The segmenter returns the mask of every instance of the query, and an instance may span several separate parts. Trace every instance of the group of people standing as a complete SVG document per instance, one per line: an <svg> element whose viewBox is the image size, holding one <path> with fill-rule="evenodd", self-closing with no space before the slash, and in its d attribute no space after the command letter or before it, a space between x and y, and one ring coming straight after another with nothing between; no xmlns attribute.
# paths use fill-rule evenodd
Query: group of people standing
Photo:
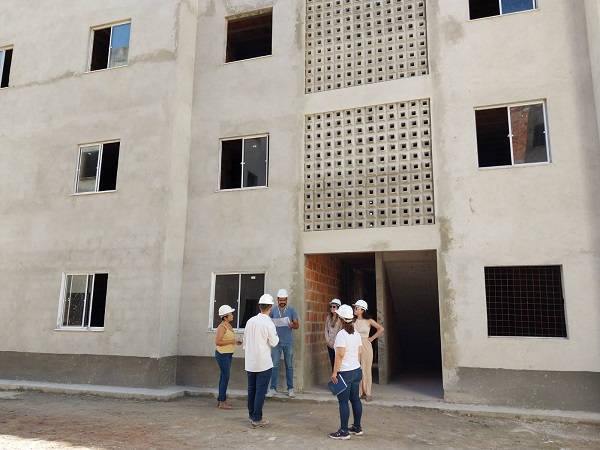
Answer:
<svg viewBox="0 0 600 450"><path fill-rule="evenodd" d="M293 380L293 331L299 327L298 317L295 309L287 304L288 296L286 289L279 289L277 296L277 306L270 294L263 294L258 301L259 314L249 319L245 326L245 340L236 339L231 323L234 309L227 305L220 306L218 314L221 318L215 337L215 357L220 369L219 389L216 406L223 409L231 409L226 396L233 353L236 345L244 345L245 355L245 366L248 382L248 397L247 404L252 428L267 426L270 422L264 418L262 410L266 397L272 397L277 391L279 362L282 352L286 369L287 396L294 399ZM329 435L332 439L350 439L350 434L363 435L361 426L362 408L361 398L368 402L372 400L371 396L373 351L372 342L383 333L384 328L370 317L366 301L358 300L353 306L343 305L337 297L328 304L330 310L325 322L325 338L332 368L331 382L337 383L339 374L347 384L347 388L338 395L340 418L340 430ZM349 401L352 407L354 422L349 428ZM370 337L371 327L377 331Z"/></svg>

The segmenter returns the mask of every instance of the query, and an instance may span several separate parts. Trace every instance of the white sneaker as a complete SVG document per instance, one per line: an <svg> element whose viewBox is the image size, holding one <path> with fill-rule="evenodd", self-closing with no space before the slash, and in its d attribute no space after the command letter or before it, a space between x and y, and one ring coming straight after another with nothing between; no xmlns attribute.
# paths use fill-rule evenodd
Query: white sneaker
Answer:
<svg viewBox="0 0 600 450"><path fill-rule="evenodd" d="M293 389L289 389L288 391L288 395L290 398L294 398L295 396L294 391Z"/></svg>
<svg viewBox="0 0 600 450"><path fill-rule="evenodd" d="M269 398L273 397L275 393L275 390L269 388L267 392L266 397Z"/></svg>

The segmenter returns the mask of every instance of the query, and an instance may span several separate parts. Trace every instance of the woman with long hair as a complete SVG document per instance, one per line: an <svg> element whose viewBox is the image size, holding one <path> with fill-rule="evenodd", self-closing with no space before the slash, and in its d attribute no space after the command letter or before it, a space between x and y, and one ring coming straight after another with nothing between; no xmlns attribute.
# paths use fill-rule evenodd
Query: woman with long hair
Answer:
<svg viewBox="0 0 600 450"><path fill-rule="evenodd" d="M335 297L329 304L329 313L326 318L325 323L325 327L324 334L332 369L334 368L335 352L334 345L336 336L341 327L338 315L336 313L338 309L341 305L341 301Z"/></svg>
<svg viewBox="0 0 600 450"><path fill-rule="evenodd" d="M362 350L362 342L360 336L354 329L354 317L351 306L341 305L337 310L341 329L337 334L334 345L335 349L335 361L331 379L334 384L338 384L338 374L343 379L347 386L344 390L337 395L339 405L340 427L338 431L328 434L331 439L350 439L350 434L364 435L361 427L362 409L362 404L359 397L359 387L362 376L362 371L360 365L360 357ZM348 402L352 405L353 423L349 428L348 424L350 413Z"/></svg>
<svg viewBox="0 0 600 450"><path fill-rule="evenodd" d="M354 309L354 315L356 316L355 329L361 335L363 349L360 363L361 363L363 375L360 387L360 398L364 398L368 402L372 401L371 391L372 383L372 373L373 353L372 342L384 332L384 327L379 324L373 319L368 311L368 306L365 300L360 299L353 305ZM369 336L372 326L377 330L373 336Z"/></svg>
<svg viewBox="0 0 600 450"><path fill-rule="evenodd" d="M227 401L226 395L228 383L230 376L230 372L235 345L241 345L241 340L236 339L234 331L230 322L234 319L233 312L236 311L226 304L219 308L218 314L221 318L221 322L217 328L215 339L216 350L215 351L215 357L220 369L219 387L218 389L217 406L222 409L232 409L232 407Z"/></svg>

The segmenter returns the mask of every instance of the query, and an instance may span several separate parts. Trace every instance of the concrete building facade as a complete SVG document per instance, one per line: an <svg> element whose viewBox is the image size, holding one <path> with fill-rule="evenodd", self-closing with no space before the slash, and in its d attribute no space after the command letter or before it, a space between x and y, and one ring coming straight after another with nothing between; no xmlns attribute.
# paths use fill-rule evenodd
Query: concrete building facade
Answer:
<svg viewBox="0 0 600 450"><path fill-rule="evenodd" d="M336 296L349 304L362 297L386 332L376 341L375 377L380 384L401 383L407 378L437 383L443 401L591 411L600 411L600 234L597 230L600 177L600 11L595 0L451 1L419 0L265 0L243 1L166 0L141 2L123 0L60 2L43 11L36 2L9 0L0 19L0 177L2 226L0 236L0 378L145 387L218 385L218 368L214 360L215 311L224 303L236 308L235 325L240 337L261 293L286 288L301 320L295 335L294 385L299 391L326 382L330 365L322 335L328 302ZM243 350L235 350L231 387L244 387Z"/></svg>

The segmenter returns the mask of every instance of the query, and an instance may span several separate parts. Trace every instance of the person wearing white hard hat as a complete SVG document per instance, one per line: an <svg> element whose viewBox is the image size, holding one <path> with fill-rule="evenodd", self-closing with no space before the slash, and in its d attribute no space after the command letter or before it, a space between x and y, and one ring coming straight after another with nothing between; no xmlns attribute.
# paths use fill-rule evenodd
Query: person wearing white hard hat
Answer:
<svg viewBox="0 0 600 450"><path fill-rule="evenodd" d="M354 314L357 318L355 328L362 338L363 350L361 359L361 363L363 372L363 378L360 387L360 397L364 399L368 402L372 401L371 389L372 387L372 374L373 352L372 342L384 332L384 327L371 318L366 301L361 299L354 304ZM374 327L377 331L370 337L371 327Z"/></svg>
<svg viewBox="0 0 600 450"><path fill-rule="evenodd" d="M241 340L235 338L235 333L231 324L234 317L233 312L236 310L227 305L223 305L218 309L218 314L221 318L221 322L217 328L215 339L216 350L215 351L215 358L219 367L220 371L219 385L217 401L217 406L222 409L232 409L232 407L227 401L226 393L229 380L233 354L235 349L235 345L241 345Z"/></svg>
<svg viewBox="0 0 600 450"><path fill-rule="evenodd" d="M282 288L277 292L277 306L273 308L270 315L276 327L279 338L279 344L272 349L271 353L273 364L273 370L271 380L270 389L268 390L267 397L271 397L276 393L279 376L279 365L282 352L284 357L287 388L289 397L294 399L293 380L293 354L294 340L292 330L298 329L299 325L298 316L294 308L288 305L287 306L288 296L287 290Z"/></svg>
<svg viewBox="0 0 600 450"><path fill-rule="evenodd" d="M342 305L336 310L341 329L337 334L334 345L335 349L335 361L331 377L332 383L337 384L340 375L348 387L337 395L339 405L340 427L337 431L329 434L329 438L346 440L350 438L350 433L359 436L363 435L361 424L363 407L359 397L360 383L362 379L362 370L360 364L360 357L363 349L361 337L355 330L354 323L355 319L352 309L349 305ZM352 407L353 425L348 426L350 414L349 401Z"/></svg>
<svg viewBox="0 0 600 450"><path fill-rule="evenodd" d="M337 309L341 306L341 302L338 298L334 298L329 304L329 314L326 316L324 334L328 352L332 368L332 370L334 366L335 354L334 344L337 334L341 327L339 319L337 315Z"/></svg>
<svg viewBox="0 0 600 450"><path fill-rule="evenodd" d="M273 297L267 293L260 297L258 304L260 312L246 322L244 343L245 355L245 368L248 380L248 396L247 403L252 429L268 425L269 421L263 418L263 408L267 390L271 376L273 364L271 357L271 348L277 345L279 341L275 326L269 316L274 304Z"/></svg>

